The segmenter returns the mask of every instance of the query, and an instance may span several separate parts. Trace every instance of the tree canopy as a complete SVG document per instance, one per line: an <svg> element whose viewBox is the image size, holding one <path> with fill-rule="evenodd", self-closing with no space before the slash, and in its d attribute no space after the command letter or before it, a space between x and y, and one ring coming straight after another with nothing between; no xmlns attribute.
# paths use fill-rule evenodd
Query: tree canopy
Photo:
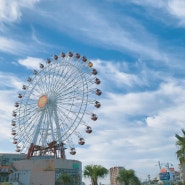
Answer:
<svg viewBox="0 0 185 185"><path fill-rule="evenodd" d="M100 165L87 165L87 167L86 165L83 173L84 177L87 177L91 179L91 181L92 185L98 185L98 180L99 178L103 178L108 174L108 170L102 166Z"/></svg>
<svg viewBox="0 0 185 185"><path fill-rule="evenodd" d="M128 170L123 167L119 172L119 175L117 177L117 181L124 183L126 185L139 185L141 184L139 178L135 175L135 171L131 169Z"/></svg>
<svg viewBox="0 0 185 185"><path fill-rule="evenodd" d="M179 159L180 164L184 164L185 162L185 131L183 128L182 131L183 136L181 136L177 134L174 136L178 139L177 140L176 144L179 148L176 153L177 154L177 158Z"/></svg>
<svg viewBox="0 0 185 185"><path fill-rule="evenodd" d="M72 180L72 177L67 174L68 173L64 173L60 175L60 176L57 180L57 182L64 185L68 185Z"/></svg>

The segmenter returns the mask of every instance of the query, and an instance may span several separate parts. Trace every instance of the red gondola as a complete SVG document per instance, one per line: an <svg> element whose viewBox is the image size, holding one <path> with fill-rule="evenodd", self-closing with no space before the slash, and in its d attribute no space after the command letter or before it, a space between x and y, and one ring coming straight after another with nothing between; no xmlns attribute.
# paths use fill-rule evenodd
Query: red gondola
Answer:
<svg viewBox="0 0 185 185"><path fill-rule="evenodd" d="M97 78L96 77L95 82L96 84L100 84L102 82Z"/></svg>
<svg viewBox="0 0 185 185"><path fill-rule="evenodd" d="M68 57L70 57L74 56L73 55L72 51L71 53L70 51L68 55L70 56Z"/></svg>
<svg viewBox="0 0 185 185"><path fill-rule="evenodd" d="M34 75L37 75L38 73L37 69L36 71L35 69L33 72Z"/></svg>
<svg viewBox="0 0 185 185"><path fill-rule="evenodd" d="M85 143L85 142L84 138L79 138L79 142L77 142L81 145L84 145Z"/></svg>
<svg viewBox="0 0 185 185"><path fill-rule="evenodd" d="M79 59L80 58L80 54L76 53L76 58Z"/></svg>
<svg viewBox="0 0 185 185"><path fill-rule="evenodd" d="M76 152L75 148L71 148L70 154L73 155L77 154L76 153Z"/></svg>
<svg viewBox="0 0 185 185"><path fill-rule="evenodd" d="M32 78L30 77L28 77L27 81L30 82L32 81Z"/></svg>
<svg viewBox="0 0 185 185"><path fill-rule="evenodd" d="M49 60L48 58L46 61L47 64L50 64L51 62L50 58Z"/></svg>
<svg viewBox="0 0 185 185"><path fill-rule="evenodd" d="M22 98L22 96L19 92L18 97L18 98Z"/></svg>
<svg viewBox="0 0 185 185"><path fill-rule="evenodd" d="M97 108L100 108L101 105L100 102L96 101L94 106Z"/></svg>
<svg viewBox="0 0 185 185"><path fill-rule="evenodd" d="M93 69L92 72L92 74L97 75L97 73L98 73L96 69Z"/></svg>
<svg viewBox="0 0 185 185"><path fill-rule="evenodd" d="M40 63L39 67L42 68L44 68L44 65Z"/></svg>
<svg viewBox="0 0 185 185"><path fill-rule="evenodd" d="M82 59L83 62L86 62L87 60L87 58L83 56Z"/></svg>
<svg viewBox="0 0 185 185"><path fill-rule="evenodd" d="M65 53L62 52L61 55L62 59L63 58L65 57Z"/></svg>
<svg viewBox="0 0 185 185"><path fill-rule="evenodd" d="M96 92L96 93L99 97L102 93L101 90L97 89Z"/></svg>
<svg viewBox="0 0 185 185"><path fill-rule="evenodd" d="M95 115L97 114L92 114L91 118L94 122L95 121L99 118Z"/></svg>
<svg viewBox="0 0 185 185"><path fill-rule="evenodd" d="M92 130L90 126L87 126L86 129L86 133L92 133Z"/></svg>
<svg viewBox="0 0 185 185"><path fill-rule="evenodd" d="M56 55L53 56L54 60L58 60L58 56Z"/></svg>
<svg viewBox="0 0 185 185"><path fill-rule="evenodd" d="M15 105L15 107L19 107L19 103L16 102Z"/></svg>

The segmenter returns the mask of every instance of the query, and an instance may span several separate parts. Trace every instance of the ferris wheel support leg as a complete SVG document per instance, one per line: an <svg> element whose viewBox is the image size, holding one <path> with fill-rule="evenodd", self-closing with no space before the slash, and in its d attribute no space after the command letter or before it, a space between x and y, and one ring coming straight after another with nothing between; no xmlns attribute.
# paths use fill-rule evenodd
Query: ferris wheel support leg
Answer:
<svg viewBox="0 0 185 185"><path fill-rule="evenodd" d="M61 149L61 157L62 159L66 159L65 152L65 150L63 149Z"/></svg>
<svg viewBox="0 0 185 185"><path fill-rule="evenodd" d="M66 159L65 150L64 144L62 143L61 142L60 154L62 155L60 155L62 159Z"/></svg>
<svg viewBox="0 0 185 185"><path fill-rule="evenodd" d="M27 154L26 159L29 159L33 154L34 145L35 144L31 143Z"/></svg>

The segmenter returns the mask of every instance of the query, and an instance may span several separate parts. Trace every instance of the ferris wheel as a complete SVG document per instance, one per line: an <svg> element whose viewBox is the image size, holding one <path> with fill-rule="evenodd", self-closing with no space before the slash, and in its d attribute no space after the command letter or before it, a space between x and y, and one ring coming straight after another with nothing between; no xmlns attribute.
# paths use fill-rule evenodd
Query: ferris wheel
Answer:
<svg viewBox="0 0 185 185"><path fill-rule="evenodd" d="M69 148L69 152L72 156L76 154L76 142L81 145L85 145L85 140L82 133L83 129L88 134L92 132L92 128L88 125L92 121L96 121L98 117L93 111L101 106L100 102L95 99L102 94L101 90L96 87L100 84L100 79L96 77L98 72L93 66L93 63L87 60L87 58L77 53L68 52L70 53L62 53L47 59L45 64L40 64L40 70L33 70L33 74L27 79L27 83L22 86L22 90L18 95L18 100L15 104L15 109L12 114L13 118L11 123L12 129L13 142L16 146L16 152L26 153L28 158L35 156L53 155L57 157L65 158L65 150Z"/></svg>

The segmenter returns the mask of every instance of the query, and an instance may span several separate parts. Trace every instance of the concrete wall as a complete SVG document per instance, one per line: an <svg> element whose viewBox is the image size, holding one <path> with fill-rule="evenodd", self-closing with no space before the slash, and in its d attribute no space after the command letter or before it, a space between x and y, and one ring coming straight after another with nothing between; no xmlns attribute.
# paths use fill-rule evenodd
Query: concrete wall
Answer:
<svg viewBox="0 0 185 185"><path fill-rule="evenodd" d="M55 183L55 172L53 171L32 171L30 178L30 185L54 185Z"/></svg>

